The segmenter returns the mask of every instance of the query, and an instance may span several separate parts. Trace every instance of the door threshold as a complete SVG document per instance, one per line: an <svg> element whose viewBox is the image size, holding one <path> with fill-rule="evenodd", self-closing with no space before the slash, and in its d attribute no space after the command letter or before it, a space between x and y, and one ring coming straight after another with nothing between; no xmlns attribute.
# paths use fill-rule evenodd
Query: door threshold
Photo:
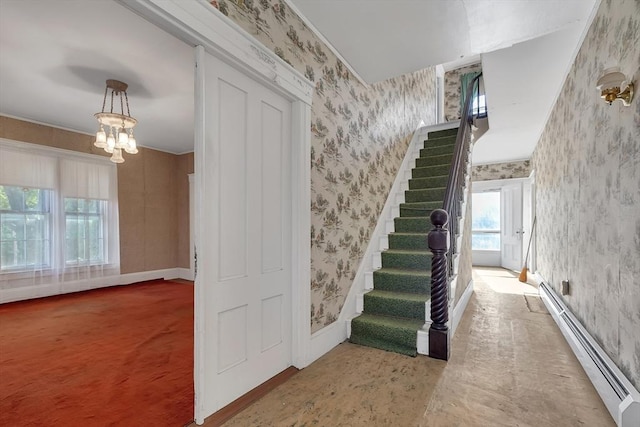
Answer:
<svg viewBox="0 0 640 427"><path fill-rule="evenodd" d="M203 427L217 427L222 425L226 422L274 389L285 382L300 370L291 366L238 398L205 419ZM193 422L187 427L197 427L197 423Z"/></svg>

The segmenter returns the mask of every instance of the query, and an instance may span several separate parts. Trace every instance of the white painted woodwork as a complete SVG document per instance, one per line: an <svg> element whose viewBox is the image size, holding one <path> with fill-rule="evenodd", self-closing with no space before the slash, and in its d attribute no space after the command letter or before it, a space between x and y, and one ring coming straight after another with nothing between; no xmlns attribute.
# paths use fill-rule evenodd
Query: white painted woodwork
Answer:
<svg viewBox="0 0 640 427"><path fill-rule="evenodd" d="M522 236L523 232L522 227L522 182L504 185L501 190L501 200L502 204L501 215L501 249L502 267L518 271L522 268Z"/></svg>
<svg viewBox="0 0 640 427"><path fill-rule="evenodd" d="M291 221L292 217L291 154L291 102L213 56L205 53L204 120L204 136L202 206L203 217L200 230L199 277L202 281L206 309L204 325L204 406L215 411L292 365L292 272L291 267L292 249Z"/></svg>

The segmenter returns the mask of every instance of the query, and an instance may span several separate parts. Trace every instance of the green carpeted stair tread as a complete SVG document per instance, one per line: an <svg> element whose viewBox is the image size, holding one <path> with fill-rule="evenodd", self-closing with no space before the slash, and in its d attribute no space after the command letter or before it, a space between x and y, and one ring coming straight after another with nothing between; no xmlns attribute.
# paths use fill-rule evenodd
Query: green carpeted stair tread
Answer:
<svg viewBox="0 0 640 427"><path fill-rule="evenodd" d="M428 233L391 233L388 235L389 245L389 250L421 250L428 251Z"/></svg>
<svg viewBox="0 0 640 427"><path fill-rule="evenodd" d="M423 167L443 165L447 165L450 166L453 158L453 154L444 154L442 155L438 155L426 157L421 157L417 158L415 164L416 168Z"/></svg>
<svg viewBox="0 0 640 427"><path fill-rule="evenodd" d="M419 157L426 157L438 155L450 154L454 154L455 145L441 145L443 146L428 147L420 149L420 153Z"/></svg>
<svg viewBox="0 0 640 427"><path fill-rule="evenodd" d="M409 203L418 202L431 202L438 201L442 202L444 198L446 191L446 187L436 187L432 188L409 190L405 190L405 202Z"/></svg>
<svg viewBox="0 0 640 427"><path fill-rule="evenodd" d="M389 249L382 252L382 266L385 268L392 268L412 270L427 270L431 268L432 257L432 253L428 250L398 249Z"/></svg>
<svg viewBox="0 0 640 427"><path fill-rule="evenodd" d="M425 321L426 312L425 303L429 298L429 294L415 293L405 293L377 290L374 289L364 295L364 312L370 314L397 317L398 318L410 318Z"/></svg>
<svg viewBox="0 0 640 427"><path fill-rule="evenodd" d="M396 318L388 316L382 316L363 313L351 321L351 333L350 340L352 343L369 346L415 357L417 353L417 331L422 328L424 324L424 320L409 319Z"/></svg>
<svg viewBox="0 0 640 427"><path fill-rule="evenodd" d="M436 131L428 132L427 137L429 139L433 139L442 137L455 136L456 136L458 132L458 128L452 128L448 129L440 130Z"/></svg>
<svg viewBox="0 0 640 427"><path fill-rule="evenodd" d="M417 189L421 189L437 187L446 187L448 180L448 175L440 175L442 176L437 176L418 178L413 178L409 180L409 190Z"/></svg>
<svg viewBox="0 0 640 427"><path fill-rule="evenodd" d="M417 233L428 233L433 227L429 217L398 217L394 219L394 232Z"/></svg>
<svg viewBox="0 0 640 427"><path fill-rule="evenodd" d="M429 217L431 213L434 209L438 209L442 208L442 203L439 201L433 201L429 202L400 203L400 217Z"/></svg>
<svg viewBox="0 0 640 427"><path fill-rule="evenodd" d="M418 178L448 175L450 170L451 166L450 164L445 164L443 165L426 166L420 167L416 167L412 169L412 178Z"/></svg>
<svg viewBox="0 0 640 427"><path fill-rule="evenodd" d="M430 269L423 271L383 268L373 272L374 289L378 290L398 292L409 293L428 294L430 292L431 276Z"/></svg>

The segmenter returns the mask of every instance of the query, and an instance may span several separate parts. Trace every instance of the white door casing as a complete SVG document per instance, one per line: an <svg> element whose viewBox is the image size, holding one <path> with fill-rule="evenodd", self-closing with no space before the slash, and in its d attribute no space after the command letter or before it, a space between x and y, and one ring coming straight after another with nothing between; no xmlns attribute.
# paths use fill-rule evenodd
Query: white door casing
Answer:
<svg viewBox="0 0 640 427"><path fill-rule="evenodd" d="M292 108L291 138L292 174L291 178L293 207L291 225L292 336L292 364L300 369L307 366L311 357L310 308L310 158L311 148L310 127L313 84L297 71L210 5L208 1L158 0L115 0L174 36L195 47L195 89L194 93L195 109L194 139L195 167L194 228L195 254L198 259L195 287L195 360L194 373L195 401L194 416L197 424L203 424L206 417L219 409L211 391L215 385L205 373L211 364L209 357L211 349L216 347L205 329L207 313L211 310L205 298L209 285L203 277L213 273L210 265L199 261L206 256L210 240L203 232L205 226L204 205L208 198L209 189L205 184L211 181L212 168L207 167L204 157L211 148L205 144L205 54L212 54L236 68L237 72L243 73L289 100Z"/></svg>
<svg viewBox="0 0 640 427"><path fill-rule="evenodd" d="M502 203L501 216L501 227L502 231L501 242L501 250L502 266L505 268L518 271L522 268L522 255L523 235L524 231L522 227L522 183L518 182L513 184L504 185L501 190L501 199Z"/></svg>

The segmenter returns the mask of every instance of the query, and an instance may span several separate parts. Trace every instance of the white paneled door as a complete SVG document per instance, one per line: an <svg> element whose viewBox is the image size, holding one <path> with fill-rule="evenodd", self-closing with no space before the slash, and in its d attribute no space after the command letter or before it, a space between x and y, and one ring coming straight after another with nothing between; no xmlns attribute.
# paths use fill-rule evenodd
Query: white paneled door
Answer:
<svg viewBox="0 0 640 427"><path fill-rule="evenodd" d="M205 319L201 335L204 339L200 365L204 372L203 406L206 412L217 410L290 366L292 361L291 244L291 216L292 212L291 177L291 102L211 55L206 54L204 64L204 146L201 153L202 184L197 286L204 286Z"/></svg>
<svg viewBox="0 0 640 427"><path fill-rule="evenodd" d="M524 231L522 225L522 184L519 182L514 184L504 185L501 190L502 210L502 227L501 249L502 267L517 271L519 271L522 267L523 258L522 254L523 236Z"/></svg>

